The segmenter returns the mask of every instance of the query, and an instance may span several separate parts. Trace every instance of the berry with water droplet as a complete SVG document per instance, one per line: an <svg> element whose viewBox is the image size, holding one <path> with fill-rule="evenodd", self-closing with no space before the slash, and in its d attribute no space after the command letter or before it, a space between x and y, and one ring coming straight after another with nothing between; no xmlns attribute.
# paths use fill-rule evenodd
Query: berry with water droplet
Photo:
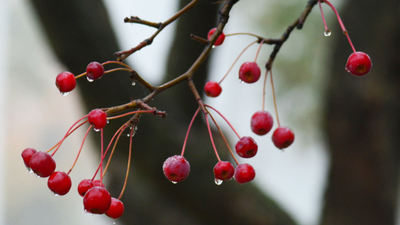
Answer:
<svg viewBox="0 0 400 225"><path fill-rule="evenodd" d="M239 70L239 79L244 82L247 83L253 83L259 80L259 79L261 75L261 71L256 62L246 62L242 64Z"/></svg>
<svg viewBox="0 0 400 225"><path fill-rule="evenodd" d="M254 113L251 119L251 129L255 134L260 135L264 135L268 133L271 129L273 125L273 119L270 113L266 111L256 111L258 112Z"/></svg>
<svg viewBox="0 0 400 225"><path fill-rule="evenodd" d="M100 129L104 128L107 124L107 115L103 110L99 109L93 109L88 115L88 122L96 129Z"/></svg>
<svg viewBox="0 0 400 225"><path fill-rule="evenodd" d="M222 32L217 39L214 44L214 46L217 46L222 45L223 41L224 43L225 38L225 34ZM208 36L208 40L210 40L212 35L214 34L217 29L218 28L213 28L209 31Z"/></svg>
<svg viewBox="0 0 400 225"><path fill-rule="evenodd" d="M188 175L190 171L190 166L189 162L182 156L180 155L175 155L166 159L163 165L163 172L167 179L168 179L172 182L180 182L184 180Z"/></svg>
<svg viewBox="0 0 400 225"><path fill-rule="evenodd" d="M115 219L121 217L124 211L124 205L122 201L118 199L114 198L111 199L111 204L109 208L105 214L109 217Z"/></svg>
<svg viewBox="0 0 400 225"><path fill-rule="evenodd" d="M358 76L363 76L370 72L372 65L371 59L370 59L369 55L363 52L353 52L349 57L347 61L345 69L352 74Z"/></svg>
<svg viewBox="0 0 400 225"><path fill-rule="evenodd" d="M29 163L31 159L31 158L37 151L35 149L31 148L27 148L23 150L21 154L22 157L25 165L29 170L30 168Z"/></svg>
<svg viewBox="0 0 400 225"><path fill-rule="evenodd" d="M235 170L233 166L230 162L226 161L219 161L214 167L213 171L214 171L215 178L222 181L229 180L233 177Z"/></svg>
<svg viewBox="0 0 400 225"><path fill-rule="evenodd" d="M89 189L90 189L94 186L93 181L92 179L85 179L83 180L79 183L77 188L78 190L79 195L83 197Z"/></svg>
<svg viewBox="0 0 400 225"><path fill-rule="evenodd" d="M86 75L88 79L89 80L93 81L94 80L100 79L103 75L104 73L104 69L103 65L97 62L93 62L89 63L86 69Z"/></svg>
<svg viewBox="0 0 400 225"><path fill-rule="evenodd" d="M58 172L53 172L49 178L47 184L50 190L55 194L60 195L64 195L68 193L70 189L72 184L70 176L66 173L65 172L57 171Z"/></svg>
<svg viewBox="0 0 400 225"><path fill-rule="evenodd" d="M70 72L65 71L57 75L56 80L56 85L60 92L63 93L68 93L73 90L76 86L76 80L73 74Z"/></svg>
<svg viewBox="0 0 400 225"><path fill-rule="evenodd" d="M240 139L237 143L236 142L235 149L238 155L244 158L250 158L255 156L258 150L258 146L254 139L248 136L245 136L241 138Z"/></svg>
<svg viewBox="0 0 400 225"><path fill-rule="evenodd" d="M290 129L286 127L281 127L280 125L274 132L272 136L272 140L274 144L277 148L282 149L289 147L294 141L294 132Z"/></svg>
<svg viewBox="0 0 400 225"><path fill-rule="evenodd" d="M250 165L245 163L237 166L235 170L235 174L234 177L237 182L241 184L252 181L255 177L255 171L253 167Z"/></svg>
<svg viewBox="0 0 400 225"><path fill-rule="evenodd" d="M32 155L31 160L30 158L29 166L36 175L40 177L47 177L51 175L54 171L56 167L56 164L54 160L51 155L47 154L49 153L39 151Z"/></svg>
<svg viewBox="0 0 400 225"><path fill-rule="evenodd" d="M97 214L104 214L109 208L111 204L111 196L109 192L103 187L99 186L94 186L96 187L93 187L87 191L83 198L83 203L85 211L90 213Z"/></svg>
<svg viewBox="0 0 400 225"><path fill-rule="evenodd" d="M219 83L214 81L208 81L205 86L204 89L206 95L210 97L216 97L220 95L222 91L222 89Z"/></svg>

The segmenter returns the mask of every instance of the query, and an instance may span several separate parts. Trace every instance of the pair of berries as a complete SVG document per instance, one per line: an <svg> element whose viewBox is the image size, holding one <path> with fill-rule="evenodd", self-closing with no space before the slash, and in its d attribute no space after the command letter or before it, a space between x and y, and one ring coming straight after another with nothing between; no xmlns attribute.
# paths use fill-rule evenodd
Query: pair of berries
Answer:
<svg viewBox="0 0 400 225"><path fill-rule="evenodd" d="M79 195L83 197L83 203L85 211L93 214L105 214L109 217L115 219L121 217L124 211L124 205L121 200L117 199L118 198L111 197L111 195L100 181L101 180L84 179L79 183L78 187L78 191Z"/></svg>
<svg viewBox="0 0 400 225"><path fill-rule="evenodd" d="M245 163L238 165L235 169L231 163L226 161L219 161L214 167L213 169L216 181L221 181L230 180L233 176L237 182L242 184L253 180L255 176L255 172L254 168L250 165ZM163 172L167 179L174 183L180 182L186 179L189 174L190 170L190 165L188 161L184 157L180 155L175 155L166 159L163 165Z"/></svg>
<svg viewBox="0 0 400 225"><path fill-rule="evenodd" d="M76 85L76 79L73 73L66 71L57 75L56 80L56 85L60 92L64 95L68 94L70 92L75 89ZM92 62L87 66L86 71L87 80L91 82L102 77L104 73L104 69L103 65L97 62Z"/></svg>
<svg viewBox="0 0 400 225"><path fill-rule="evenodd" d="M66 173L61 171L56 171L55 173L56 164L52 156L47 153L43 152L39 152L32 148L28 148L23 150L21 154L25 165L28 169L28 170L33 172L39 177L45 178L49 176L47 184L50 190L56 195L64 195L68 193L70 189L72 184L70 176Z"/></svg>

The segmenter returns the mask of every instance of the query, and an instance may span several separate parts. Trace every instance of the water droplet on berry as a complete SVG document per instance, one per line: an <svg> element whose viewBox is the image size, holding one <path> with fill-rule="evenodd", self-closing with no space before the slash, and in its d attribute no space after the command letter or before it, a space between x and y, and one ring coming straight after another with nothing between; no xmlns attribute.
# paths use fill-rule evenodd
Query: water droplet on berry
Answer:
<svg viewBox="0 0 400 225"><path fill-rule="evenodd" d="M325 30L324 34L325 36L326 37L332 36L331 35L331 31L329 30Z"/></svg>
<svg viewBox="0 0 400 225"><path fill-rule="evenodd" d="M223 182L223 180L217 179L215 179L215 184L217 185L221 185Z"/></svg>
<svg viewBox="0 0 400 225"><path fill-rule="evenodd" d="M60 92L62 96L66 96L71 92Z"/></svg>
<svg viewBox="0 0 400 225"><path fill-rule="evenodd" d="M99 132L101 130L99 129L94 128L95 133L96 132Z"/></svg>
<svg viewBox="0 0 400 225"><path fill-rule="evenodd" d="M95 80L93 79L92 79L88 77L87 76L87 80L90 82L93 82Z"/></svg>
<svg viewBox="0 0 400 225"><path fill-rule="evenodd" d="M53 192L53 195L57 197L57 196L61 196L60 195Z"/></svg>
<svg viewBox="0 0 400 225"><path fill-rule="evenodd" d="M171 180L172 184L177 184L179 182L172 181Z"/></svg>
<svg viewBox="0 0 400 225"><path fill-rule="evenodd" d="M30 167L26 167L26 168L29 173L33 173L33 171Z"/></svg>
<svg viewBox="0 0 400 225"><path fill-rule="evenodd" d="M215 48L217 46L213 45L212 48Z"/></svg>
<svg viewBox="0 0 400 225"><path fill-rule="evenodd" d="M244 83L244 81L240 79L238 79L239 83Z"/></svg>
<svg viewBox="0 0 400 225"><path fill-rule="evenodd" d="M108 125L110 122L108 118L106 122L107 122Z"/></svg>

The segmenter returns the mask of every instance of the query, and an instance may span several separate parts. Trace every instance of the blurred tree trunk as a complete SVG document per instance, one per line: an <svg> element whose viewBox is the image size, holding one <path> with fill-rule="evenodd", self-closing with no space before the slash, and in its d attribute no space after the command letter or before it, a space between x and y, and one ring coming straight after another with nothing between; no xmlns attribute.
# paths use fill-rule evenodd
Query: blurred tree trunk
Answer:
<svg viewBox="0 0 400 225"><path fill-rule="evenodd" d="M273 201L264 195L252 184L240 185L233 181L227 182L220 186L214 185L213 167L217 161L214 155L206 129L199 117L191 132L185 156L191 164L191 174L185 181L173 186L164 176L161 169L164 160L171 155L180 154L186 130L191 118L197 107L196 102L186 84L182 83L156 97L150 104L168 112L166 119L144 115L141 119L138 131L134 138L131 173L123 199L126 211L120 220L127 224L208 224L278 224L287 225L294 224L293 220ZM114 59L113 53L120 50L107 17L107 13L101 1L95 0L46 1L32 0L34 6L57 56L75 74L83 72L90 61L102 62ZM189 39L189 33L205 36L210 28L215 25L218 6L210 1L200 1L191 11L178 20L177 31L169 58L168 78L179 75L186 71L205 46ZM88 111L93 108L114 106L143 97L143 89L138 85L132 87L128 74L123 74L115 76L104 76L101 80L91 83L82 78L79 82L80 90ZM122 138L106 178L110 181L107 187L113 196L117 196L121 190L125 174L128 138ZM207 62L195 74L195 83L201 91L207 72ZM114 121L104 130L109 138L120 125ZM180 6L186 5L188 1L181 1Z"/></svg>
<svg viewBox="0 0 400 225"><path fill-rule="evenodd" d="M351 0L346 2L345 8L340 11L347 29L357 50L366 52L371 56L373 65L371 73L361 78L356 77L344 72L344 66L351 50L345 37L339 36L336 48L333 53L333 65L329 82L326 105L326 126L331 157L331 166L325 200L325 204L321 224L326 225L353 225L357 224L370 225L380 224L384 225L395 224L396 209L398 192L400 131L400 59L398 55L400 51L400 27L399 0L368 1L362 0ZM339 34L339 27L335 28Z"/></svg>

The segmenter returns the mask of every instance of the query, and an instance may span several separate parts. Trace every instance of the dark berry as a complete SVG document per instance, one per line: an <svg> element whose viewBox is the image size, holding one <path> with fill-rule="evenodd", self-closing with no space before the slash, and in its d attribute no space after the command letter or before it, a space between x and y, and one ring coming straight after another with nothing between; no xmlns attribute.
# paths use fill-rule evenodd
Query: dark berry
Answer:
<svg viewBox="0 0 400 225"><path fill-rule="evenodd" d="M29 171L30 169L29 163L31 159L31 158L37 151L35 149L31 148L26 148L26 149L22 151L21 155L23 159L25 165L28 169Z"/></svg>
<svg viewBox="0 0 400 225"><path fill-rule="evenodd" d="M190 171L190 166L187 160L182 156L178 155L174 155L166 159L163 165L163 170L165 177L171 181L171 182L175 183L185 180L188 175Z"/></svg>
<svg viewBox="0 0 400 225"><path fill-rule="evenodd" d="M54 160L51 155L45 152L43 152L39 151L32 155L31 160L30 158L29 166L36 175L40 177L47 177L51 175L54 171L56 167L56 164Z"/></svg>
<svg viewBox="0 0 400 225"><path fill-rule="evenodd" d="M83 180L79 183L77 188L78 190L79 195L83 197L89 189L90 189L94 186L93 181L92 179L85 179Z"/></svg>
<svg viewBox="0 0 400 225"><path fill-rule="evenodd" d="M237 166L235 170L235 174L234 176L236 181L241 184L251 181L255 178L255 171L253 167L250 165L245 163Z"/></svg>
<svg viewBox="0 0 400 225"><path fill-rule="evenodd" d="M352 74L358 76L363 76L367 74L371 70L372 64L370 57L365 53L363 52L353 52L349 57L347 61L345 69Z"/></svg>
<svg viewBox="0 0 400 225"><path fill-rule="evenodd" d="M205 94L210 97L215 97L219 96L222 91L222 89L219 83L212 81L208 81L210 82L207 82L204 88Z"/></svg>
<svg viewBox="0 0 400 225"><path fill-rule="evenodd" d="M226 161L219 161L214 167L213 171L216 179L224 181L225 180L229 180L233 177L235 170L233 166L230 162Z"/></svg>
<svg viewBox="0 0 400 225"><path fill-rule="evenodd" d="M115 219L121 217L124 211L124 204L119 199L113 198L111 200L111 204L109 208L105 214L109 217Z"/></svg>
<svg viewBox="0 0 400 225"><path fill-rule="evenodd" d="M60 92L64 94L66 94L73 90L76 86L76 80L73 74L69 72L65 71L57 75L56 80L56 85Z"/></svg>
<svg viewBox="0 0 400 225"><path fill-rule="evenodd" d="M214 44L214 46L218 46L222 44L224 42L225 38L225 34L222 32L217 39ZM214 34L217 29L218 28L213 28L209 31L208 36L208 40L210 40L212 35Z"/></svg>
<svg viewBox="0 0 400 225"><path fill-rule="evenodd" d="M239 70L239 79L244 82L247 83L253 83L259 80L261 73L261 71L256 62L246 62L244 63L243 63Z"/></svg>
<svg viewBox="0 0 400 225"><path fill-rule="evenodd" d="M49 188L54 194L59 195L64 195L68 193L70 189L72 184L70 176L67 173L58 171L57 172L53 172L49 178L47 184Z"/></svg>
<svg viewBox="0 0 400 225"><path fill-rule="evenodd" d="M244 158L250 158L256 155L258 148L258 146L254 139L248 136L244 136L236 143L235 148L236 151L238 155Z"/></svg>
<svg viewBox="0 0 400 225"><path fill-rule="evenodd" d="M103 128L106 126L107 122L107 115L103 110L99 109L94 109L89 113L88 117L88 121L94 128L98 130Z"/></svg>
<svg viewBox="0 0 400 225"><path fill-rule="evenodd" d="M85 211L90 213L97 214L102 214L106 212L109 208L111 204L111 196L109 192L103 187L99 186L94 186L96 187L93 187L87 191L83 198L83 202Z"/></svg>
<svg viewBox="0 0 400 225"><path fill-rule="evenodd" d="M275 146L280 149L283 149L288 147L293 143L294 139L294 134L292 130L286 127L278 127L274 132L272 136L272 140Z"/></svg>
<svg viewBox="0 0 400 225"><path fill-rule="evenodd" d="M86 73L88 81L93 81L99 79L103 76L104 72L104 68L103 65L97 62L92 62L87 66L86 71Z"/></svg>
<svg viewBox="0 0 400 225"><path fill-rule="evenodd" d="M251 119L251 129L255 134L260 135L264 135L268 133L271 129L273 125L273 119L270 113L266 111L256 111L258 112L254 113Z"/></svg>

